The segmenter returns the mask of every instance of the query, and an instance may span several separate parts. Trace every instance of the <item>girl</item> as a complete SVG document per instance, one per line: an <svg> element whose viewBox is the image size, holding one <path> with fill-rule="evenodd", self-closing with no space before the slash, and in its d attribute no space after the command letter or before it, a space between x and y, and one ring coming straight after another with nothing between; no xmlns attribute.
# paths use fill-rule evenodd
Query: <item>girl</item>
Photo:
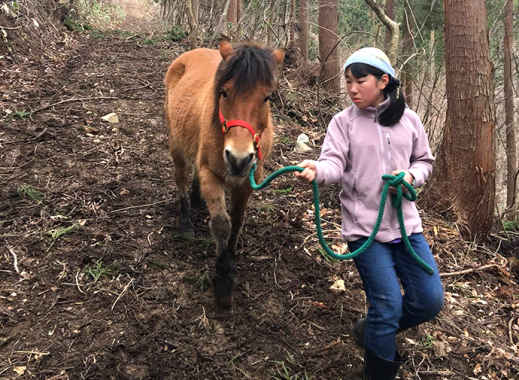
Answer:
<svg viewBox="0 0 519 380"><path fill-rule="evenodd" d="M294 175L310 182L316 179L319 184L341 183L342 236L347 240L351 252L359 248L371 233L377 217L383 183L382 175L405 173L404 180L415 186L422 186L431 173L434 159L422 124L416 113L406 107L404 98L398 91L400 83L395 77L395 72L387 56L379 49L370 47L358 50L349 57L343 67L348 93L354 104L335 115L329 124L318 161L306 160L299 164L305 170ZM406 230L414 250L435 271L432 276L424 271L407 251L401 238L396 212L388 201L379 231L373 244L363 253L355 257L355 264L362 280L369 305L366 318L358 320L353 329L353 335L357 344L365 349L364 379L383 380L394 379L402 360L397 351L395 339L396 333L430 320L439 312L443 304L443 291L437 267L429 246L424 237L421 219L414 203L404 200L402 206Z"/></svg>

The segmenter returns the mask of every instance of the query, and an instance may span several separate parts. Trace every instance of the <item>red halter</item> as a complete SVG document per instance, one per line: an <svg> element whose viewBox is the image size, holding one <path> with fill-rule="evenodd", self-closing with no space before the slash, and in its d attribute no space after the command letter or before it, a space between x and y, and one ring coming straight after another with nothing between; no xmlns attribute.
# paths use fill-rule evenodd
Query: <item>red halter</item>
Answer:
<svg viewBox="0 0 519 380"><path fill-rule="evenodd" d="M262 160L262 153L260 149L260 135L256 133L254 129L250 124L245 121L241 120L232 120L226 121L220 109L219 112L219 118L222 125L222 131L224 135L228 132L230 128L235 127L242 127L248 129L252 136L254 144L259 160Z"/></svg>

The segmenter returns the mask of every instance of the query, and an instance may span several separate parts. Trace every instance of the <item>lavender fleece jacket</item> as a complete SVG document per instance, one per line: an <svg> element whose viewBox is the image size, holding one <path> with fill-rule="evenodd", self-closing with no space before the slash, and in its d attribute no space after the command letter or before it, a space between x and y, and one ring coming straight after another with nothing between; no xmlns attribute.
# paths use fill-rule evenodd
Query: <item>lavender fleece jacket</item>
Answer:
<svg viewBox="0 0 519 380"><path fill-rule="evenodd" d="M387 100L377 108L371 107L363 110L353 105L335 115L329 124L318 161L314 162L317 168L317 183L322 184L340 183L343 187L340 195L342 214L342 234L345 240L353 241L370 235L376 222L384 182L381 177L397 169L407 169L415 178L414 186L422 186L431 173L434 160L424 128L417 114L406 107L401 120L388 128L377 123L377 115L387 107ZM388 242L401 237L396 211L388 200L385 207L384 216L376 240L380 242ZM423 231L422 222L414 202L403 199L402 206L407 235Z"/></svg>

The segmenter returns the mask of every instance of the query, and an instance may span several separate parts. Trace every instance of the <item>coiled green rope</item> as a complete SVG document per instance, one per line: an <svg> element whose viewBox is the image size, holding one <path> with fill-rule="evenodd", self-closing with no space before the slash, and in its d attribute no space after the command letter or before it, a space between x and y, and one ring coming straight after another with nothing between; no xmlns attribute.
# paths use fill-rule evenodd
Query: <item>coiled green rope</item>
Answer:
<svg viewBox="0 0 519 380"><path fill-rule="evenodd" d="M362 253L372 244L379 229L383 216L387 197L390 187L396 188L396 193L391 195L391 201L392 205L397 211L397 216L400 228L402 239L408 251L422 268L423 270L432 275L434 270L417 255L409 241L405 228L402 209L402 199L403 197L410 201L416 201L416 192L412 186L403 179L406 173L402 172L396 176L390 175L383 175L382 178L385 181L381 196L380 207L373 231L365 242L356 251L346 254L338 254L332 251L328 246L323 236L320 217L319 194L318 186L316 180L312 181L314 204L314 219L317 231L319 242L326 253L331 257L338 260L343 260L352 259ZM250 184L253 190L260 190L269 185L272 180L285 173L295 171L302 172L304 168L297 166L288 166L280 169L271 174L261 183L257 184L254 177L256 166L254 164L250 171L249 178ZM405 186L408 191L404 192L401 185Z"/></svg>

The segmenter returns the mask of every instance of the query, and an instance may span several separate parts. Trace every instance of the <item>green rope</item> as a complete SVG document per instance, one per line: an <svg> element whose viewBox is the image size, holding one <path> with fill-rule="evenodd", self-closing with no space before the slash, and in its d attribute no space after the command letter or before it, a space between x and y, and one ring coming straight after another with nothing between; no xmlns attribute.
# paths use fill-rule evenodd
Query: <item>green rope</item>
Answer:
<svg viewBox="0 0 519 380"><path fill-rule="evenodd" d="M396 194L392 194L391 201L392 205L397 211L397 216L403 241L408 251L423 269L428 273L432 275L434 270L417 255L409 241L405 228L402 209L402 196L410 201L416 201L416 192L412 186L403 179L406 173L402 172L396 176L390 175L383 175L382 178L385 182L382 192L379 210L373 231L365 242L356 251L346 254L337 254L329 248L323 236L320 217L319 194L318 186L315 180L312 181L314 204L314 219L317 231L319 242L327 254L334 259L341 260L351 259L361 254L372 244L379 229L383 216L387 197L390 187L396 187ZM300 172L304 170L301 166L290 166L284 167L271 174L261 183L257 184L254 177L256 165L252 166L249 176L250 184L253 190L260 190L269 185L272 180L285 173L296 171ZM405 186L408 191L404 192L401 185Z"/></svg>

